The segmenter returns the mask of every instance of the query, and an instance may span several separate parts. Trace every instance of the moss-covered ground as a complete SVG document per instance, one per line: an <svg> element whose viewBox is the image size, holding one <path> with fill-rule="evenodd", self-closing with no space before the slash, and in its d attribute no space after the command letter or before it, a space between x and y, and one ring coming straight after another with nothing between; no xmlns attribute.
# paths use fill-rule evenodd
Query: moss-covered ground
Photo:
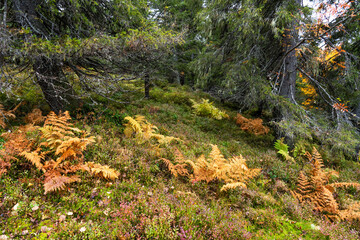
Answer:
<svg viewBox="0 0 360 240"><path fill-rule="evenodd" d="M290 195L290 190L295 188L298 175L300 170L308 167L308 162L299 158L295 162L283 160L276 152L273 146L276 139L271 131L268 135L257 136L243 131L235 123L236 109L215 102L216 106L230 114L230 119L217 120L192 114L190 99L211 98L204 93L195 92L185 87L173 87L151 89L152 99L139 101L129 104L110 104L106 107L84 107L71 113L77 127L88 130L96 138L96 142L88 147L85 153L86 160L108 165L120 172L119 178L113 182L90 177L84 173L81 177L83 182L73 184L64 191L44 194L40 172L30 165L22 162L13 162L8 172L0 177L0 239L360 239L358 222L328 222L319 214L312 211L311 206L301 205ZM249 167L262 169L261 174L248 182L246 189L237 189L220 193L221 181L211 182L194 182L185 177L174 178L159 158L164 157L173 160L175 148L179 149L187 158L194 158L211 151L211 144L216 144L226 157L242 154L246 159ZM127 138L123 133L124 116L144 115L148 121L157 126L162 135L178 137L183 141L162 147L161 151L153 151L152 146L146 143L138 145L135 140ZM360 181L360 163L345 159L327 158L328 154L317 144L318 150L323 154L326 167L340 171L339 181ZM346 204L345 199L359 200L359 192L354 189L339 191L336 196L341 206ZM305 143L303 147L310 151L313 143ZM16 128L15 124L21 124L21 117L9 127ZM0 138L0 149L5 139Z"/></svg>

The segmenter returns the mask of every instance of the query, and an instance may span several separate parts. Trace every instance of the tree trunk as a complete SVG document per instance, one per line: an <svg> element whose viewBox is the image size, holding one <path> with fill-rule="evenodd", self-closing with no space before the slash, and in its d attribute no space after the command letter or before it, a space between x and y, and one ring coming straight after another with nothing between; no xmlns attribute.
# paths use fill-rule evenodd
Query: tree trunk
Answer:
<svg viewBox="0 0 360 240"><path fill-rule="evenodd" d="M295 102L295 87L297 74L296 70L297 64L297 59L295 54L295 50L293 50L285 57L284 62L284 66L282 74L282 80L279 91L279 94L284 97L290 99L290 101ZM286 52L290 49L292 49L295 45L296 33L293 31L287 30L285 31L284 48L285 52Z"/></svg>
<svg viewBox="0 0 360 240"><path fill-rule="evenodd" d="M284 60L284 67L285 68L281 69L282 73L282 80L279 91L279 95L289 99L290 101L295 103L295 92L297 73L297 60L296 53L294 47L296 46L296 42L298 37L298 31L294 20L288 30L287 28L285 31L284 43L283 41L284 48L283 50L287 55ZM302 5L302 0L296 0L296 4ZM294 49L290 52L287 52L292 49Z"/></svg>
<svg viewBox="0 0 360 240"><path fill-rule="evenodd" d="M68 82L63 72L60 64L53 60L45 57L40 57L34 62L33 67L37 80L37 82L41 88L44 95L45 99L53 111L57 114L65 109L66 106L70 104L74 96L74 92L71 85Z"/></svg>
<svg viewBox="0 0 360 240"><path fill-rule="evenodd" d="M145 97L146 99L150 99L150 79L149 74L150 73L146 72L144 78L145 87L144 89Z"/></svg>
<svg viewBox="0 0 360 240"><path fill-rule="evenodd" d="M36 76L37 82L41 88L44 95L45 99L51 108L56 114L65 109L66 106L70 104L74 96L74 92L62 70L61 62L54 58L42 56L34 56L33 69ZM40 19L37 12L37 8L41 2L41 0L14 0L13 2L16 14L16 20L20 26L31 29L33 33L39 37L48 38L50 37L43 23Z"/></svg>

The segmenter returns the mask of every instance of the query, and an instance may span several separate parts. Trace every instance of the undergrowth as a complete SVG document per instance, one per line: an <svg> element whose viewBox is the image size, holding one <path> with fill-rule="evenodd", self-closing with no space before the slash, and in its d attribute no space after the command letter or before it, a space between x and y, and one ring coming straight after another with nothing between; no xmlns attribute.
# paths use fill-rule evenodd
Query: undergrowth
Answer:
<svg viewBox="0 0 360 240"><path fill-rule="evenodd" d="M299 143L293 148L279 144L274 150L275 139L270 130L265 135L243 130L232 121L225 119L220 120L194 115L189 105L190 99L200 100L192 91L176 90L183 94L171 104L167 101L175 95L163 95L164 90L158 88L154 99L120 107L110 107L105 111L97 108L74 112L71 125L69 115L48 115L47 120L41 118L38 109L20 120L25 123L4 132L0 141L0 169L4 171L0 178L0 238L19 239L218 239L359 239L359 228L357 219L345 217L339 213L347 210L352 211L360 195L355 187L360 179L360 167L358 162L332 158L325 148L319 148L324 160L318 167L313 160L314 155L303 153L317 143L307 144ZM338 208L336 214L329 211L322 201L310 201L321 194L328 196L323 192L332 193ZM53 180L60 176L82 181L72 184L58 185L62 181ZM303 189L298 186L298 175L304 169L303 181L307 182ZM53 176L52 188L44 187L47 175ZM238 109L231 109L218 105L234 118ZM340 188L342 182L356 182L349 187ZM339 177L330 176L330 169L336 169ZM87 172L100 178L87 178ZM45 120L43 127L35 126ZM234 184L241 187L225 188ZM301 189L309 195L301 194ZM286 154L294 159L285 158ZM311 177L319 180L312 182Z"/></svg>

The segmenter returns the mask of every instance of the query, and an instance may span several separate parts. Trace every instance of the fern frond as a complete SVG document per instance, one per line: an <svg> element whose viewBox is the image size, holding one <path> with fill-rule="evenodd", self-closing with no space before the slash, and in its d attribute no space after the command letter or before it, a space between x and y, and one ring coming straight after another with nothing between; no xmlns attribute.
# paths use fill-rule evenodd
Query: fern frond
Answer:
<svg viewBox="0 0 360 240"><path fill-rule="evenodd" d="M242 130L245 131L252 133L256 135L265 135L269 132L269 128L265 126L263 126L263 120L259 118L255 119L248 119L238 113L236 117L235 116L236 124L239 125Z"/></svg>
<svg viewBox="0 0 360 240"><path fill-rule="evenodd" d="M129 116L128 116L123 119L129 121L123 125L127 128L125 128L124 133L126 137L130 138L134 133L138 135L142 135L142 129L141 124L140 124L142 120L141 116L137 115L136 117L135 115L135 119Z"/></svg>
<svg viewBox="0 0 360 240"><path fill-rule="evenodd" d="M7 169L10 168L11 164L10 162L5 160L1 158L0 159L0 177L7 172Z"/></svg>
<svg viewBox="0 0 360 240"><path fill-rule="evenodd" d="M275 149L279 150L278 151L277 153L284 157L284 159L288 161L292 161L295 162L295 159L289 155L288 145L283 142L284 140L284 138L281 138L276 141L274 145Z"/></svg>
<svg viewBox="0 0 360 240"><path fill-rule="evenodd" d="M114 180L118 178L119 174L120 173L106 165L97 164L93 162L87 162L86 164L89 169L90 169L90 173L98 177L100 177L106 179Z"/></svg>
<svg viewBox="0 0 360 240"><path fill-rule="evenodd" d="M46 177L44 182L44 186L45 194L46 194L49 192L51 192L65 189L66 185L75 182L79 182L82 180L77 176L69 176L57 175L53 176L51 175L47 177Z"/></svg>
<svg viewBox="0 0 360 240"><path fill-rule="evenodd" d="M360 214L353 209L349 208L345 210L339 210L339 206L334 197L333 194L337 188L342 187L353 187L360 188L360 183L338 183L328 184L329 178L332 175L338 175L337 171L332 171L326 172L322 169L323 167L323 160L318 152L314 147L313 154L307 153L306 154L310 162L312 167L309 172L309 177L305 176L304 172L300 172L299 176L298 185L296 190L291 192L293 196L301 202L311 202L314 206L314 210L323 213L329 219L333 221L339 219L346 219L351 220L355 218L360 219ZM359 204L353 206L360 206L360 202Z"/></svg>
<svg viewBox="0 0 360 240"><path fill-rule="evenodd" d="M174 177L181 176L188 176L189 174L188 170L186 169L187 165L187 164L182 163L184 164L177 163L179 164L173 164L170 160L163 158L159 159L164 162L168 169Z"/></svg>
<svg viewBox="0 0 360 240"><path fill-rule="evenodd" d="M244 186L247 180L253 178L258 175L261 171L261 169L252 169L248 168L246 164L246 160L241 155L233 157L229 160L225 159L219 149L216 145L212 145L212 150L208 159L207 159L202 155L194 161L188 160L183 161L188 164L193 168L193 173L192 180L199 181L203 181L210 182L216 180L223 180L228 186L225 185L222 191L224 191L233 187ZM179 157L182 160L183 158L180 154Z"/></svg>
<svg viewBox="0 0 360 240"><path fill-rule="evenodd" d="M160 134L156 134L152 133L151 137L157 140L157 141L160 145L164 145L166 146L168 145L173 141L181 142L181 139L171 136L165 136Z"/></svg>
<svg viewBox="0 0 360 240"><path fill-rule="evenodd" d="M198 103L192 99L190 99L193 105L192 107L195 114L202 116L213 118L219 120L223 119L224 118L229 118L229 117L226 113L226 112L220 110L214 106L212 102L209 102L209 99L202 99L202 103Z"/></svg>
<svg viewBox="0 0 360 240"><path fill-rule="evenodd" d="M82 152L85 150L87 145L91 143L95 142L94 137L84 138L80 138L74 137L60 143L60 145L56 148L55 155L61 155L58 159L64 160L68 158L75 158L78 156L82 156Z"/></svg>
<svg viewBox="0 0 360 240"><path fill-rule="evenodd" d="M22 103L19 104L13 109L9 111L4 110L4 108L2 104L0 104L0 125L3 129L4 128L6 127L6 123L5 123L8 119L12 118L16 118L15 114L13 114L14 110L15 112L16 110Z"/></svg>
<svg viewBox="0 0 360 240"><path fill-rule="evenodd" d="M41 149L36 149L38 150L31 152L27 152L25 151L21 153L20 152L20 156L22 156L29 161L34 165L38 168L36 169L42 170L43 168L43 164L41 162L45 157L42 153L39 154L39 150Z"/></svg>
<svg viewBox="0 0 360 240"><path fill-rule="evenodd" d="M227 191L231 189L235 189L239 187L242 188L247 188L245 184L242 182L236 182L234 183L229 183L224 185L220 190L221 191Z"/></svg>
<svg viewBox="0 0 360 240"><path fill-rule="evenodd" d="M27 114L25 117L25 122L27 123L34 124L38 124L44 121L45 119L46 118L42 115L42 111L40 109L36 108L34 109L33 109L31 113Z"/></svg>

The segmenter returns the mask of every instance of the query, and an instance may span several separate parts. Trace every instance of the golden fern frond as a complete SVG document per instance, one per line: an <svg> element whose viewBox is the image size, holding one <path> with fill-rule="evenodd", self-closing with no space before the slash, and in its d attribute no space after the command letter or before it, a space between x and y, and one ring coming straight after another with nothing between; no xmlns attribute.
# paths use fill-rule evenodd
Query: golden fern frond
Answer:
<svg viewBox="0 0 360 240"><path fill-rule="evenodd" d="M82 156L82 152L85 150L87 145L91 143L95 142L94 137L84 138L79 138L75 137L64 141L62 141L60 145L56 148L55 155L62 155L58 158L62 160L69 158L75 158L79 155Z"/></svg>
<svg viewBox="0 0 360 240"><path fill-rule="evenodd" d="M40 153L39 152L40 149L36 149L38 150L32 152L28 152L24 151L25 152L20 153L20 156L26 157L24 158L29 161L34 165L38 168L36 169L42 170L43 168L43 164L40 162L45 158L44 154Z"/></svg>
<svg viewBox="0 0 360 240"><path fill-rule="evenodd" d="M246 159L241 155L239 155L231 158L227 167L228 169L226 173L226 178L224 177L225 182L229 183L233 183L240 182L244 183L253 178L259 175L261 171L261 169L255 169L257 168L252 169L247 167L246 163Z"/></svg>
<svg viewBox="0 0 360 240"><path fill-rule="evenodd" d="M142 128L140 124L141 118L143 116L138 116L138 114L135 118L135 119L129 116L128 116L123 119L128 121L129 122L124 124L125 128L124 133L126 137L130 138L134 133L137 134L141 135L142 133ZM137 119L139 120L138 122Z"/></svg>
<svg viewBox="0 0 360 240"><path fill-rule="evenodd" d="M351 222L354 220L360 220L360 202L358 201L348 206L345 210L341 210L339 215L342 220L347 220Z"/></svg>
<svg viewBox="0 0 360 240"><path fill-rule="evenodd" d="M97 164L93 162L87 162L86 164L89 169L90 169L90 173L98 177L100 177L106 179L114 180L118 178L119 174L120 173L106 165Z"/></svg>
<svg viewBox="0 0 360 240"><path fill-rule="evenodd" d="M166 146L168 145L173 141L181 142L181 139L171 136L165 136L160 134L156 134L152 133L151 137L156 139L160 145L164 145Z"/></svg>
<svg viewBox="0 0 360 240"><path fill-rule="evenodd" d="M51 192L65 189L66 185L75 182L79 182L82 180L77 176L70 176L56 175L54 176L49 176L45 178L44 185L45 194L48 194L46 193Z"/></svg>
<svg viewBox="0 0 360 240"><path fill-rule="evenodd" d="M305 175L303 171L301 171L298 178L298 185L296 192L303 196L308 194L313 191L313 188L307 177Z"/></svg>
<svg viewBox="0 0 360 240"><path fill-rule="evenodd" d="M236 182L234 183L229 183L224 185L220 190L221 191L227 191L231 189L235 189L239 187L242 188L247 188L245 184L242 182Z"/></svg>
<svg viewBox="0 0 360 240"><path fill-rule="evenodd" d="M209 182L215 180L214 173L215 175L215 170L213 169L211 164L208 163L204 155L201 155L200 157L196 159L196 162L188 161L188 162L193 168L194 176L194 180L198 181L202 181L203 180L207 182Z"/></svg>
<svg viewBox="0 0 360 240"><path fill-rule="evenodd" d="M187 160L185 159L184 155L180 152L178 148L175 148L174 154L175 156L175 161L179 163L186 163Z"/></svg>
<svg viewBox="0 0 360 240"><path fill-rule="evenodd" d="M154 138L155 132L158 128L154 125L150 123L146 122L146 124L141 124L143 135L144 140L148 140L152 138L153 136Z"/></svg>

